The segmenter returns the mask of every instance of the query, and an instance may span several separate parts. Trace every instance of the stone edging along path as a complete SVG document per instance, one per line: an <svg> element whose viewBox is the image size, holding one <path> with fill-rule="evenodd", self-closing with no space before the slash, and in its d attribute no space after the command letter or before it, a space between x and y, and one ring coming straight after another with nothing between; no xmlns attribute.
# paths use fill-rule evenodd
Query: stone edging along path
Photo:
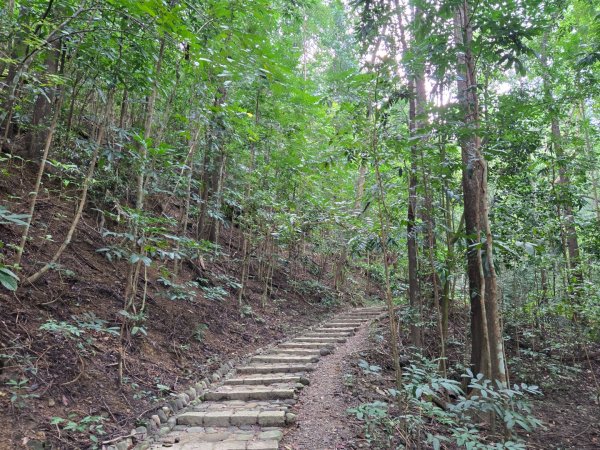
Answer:
<svg viewBox="0 0 600 450"><path fill-rule="evenodd" d="M360 326L383 314L385 310L380 307L354 309L337 315L328 321L270 349L264 353L252 357L247 364L235 367L220 382L214 383L174 417L170 418L172 429L152 442L147 441L136 445L135 450L169 448L177 450L277 450L283 435L282 427L294 423L297 417L288 410L295 404L297 392L310 383L310 375L319 359L335 350L336 345L344 342L358 330ZM118 445L112 448L121 450Z"/></svg>

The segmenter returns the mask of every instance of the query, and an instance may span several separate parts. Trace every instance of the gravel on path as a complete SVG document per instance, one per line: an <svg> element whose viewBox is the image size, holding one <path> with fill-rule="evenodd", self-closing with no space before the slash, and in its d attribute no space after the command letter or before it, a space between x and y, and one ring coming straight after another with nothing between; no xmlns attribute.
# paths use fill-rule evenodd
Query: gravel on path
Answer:
<svg viewBox="0 0 600 450"><path fill-rule="evenodd" d="M310 377L311 384L303 390L294 408L297 415L297 426L287 431L280 445L280 449L291 450L342 450L354 448L353 442L356 437L349 417L346 412L351 399L344 395L344 369L352 358L359 352L365 350L368 346L368 337L369 323L362 325L358 332L344 343L336 348L333 354L321 360Z"/></svg>

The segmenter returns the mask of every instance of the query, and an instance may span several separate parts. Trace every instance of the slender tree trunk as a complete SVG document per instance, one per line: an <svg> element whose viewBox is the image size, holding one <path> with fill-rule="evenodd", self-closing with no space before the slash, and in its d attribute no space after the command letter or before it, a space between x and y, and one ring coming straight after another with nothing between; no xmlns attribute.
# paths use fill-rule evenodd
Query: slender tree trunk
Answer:
<svg viewBox="0 0 600 450"><path fill-rule="evenodd" d="M240 282L240 287L238 291L238 305L241 311L249 269L249 237L246 230L247 225L247 221L240 220L240 228L242 236L242 272ZM244 197L241 214L249 214L249 211L246 210L250 203L250 198L252 191L252 177L255 169L256 155L256 145L253 141L250 146L250 165L249 169L250 181L246 183ZM260 96L261 90L259 85L256 92L254 119L254 124L258 132L258 127L260 119Z"/></svg>
<svg viewBox="0 0 600 450"><path fill-rule="evenodd" d="M62 101L64 97L64 93L60 93L55 108L53 118L49 127L43 151L41 157L35 184L31 196L28 214L25 225L15 259L15 265L20 265L24 249L26 244L34 214L39 193L42 183L42 178L44 173L49 152L58 123L61 109Z"/></svg>
<svg viewBox="0 0 600 450"><path fill-rule="evenodd" d="M408 288L409 304L413 312L414 317L410 325L410 331L412 344L417 348L421 349L423 345L422 340L422 335L423 331L421 326L422 320L421 311L422 309L420 291L420 285L418 275L418 251L416 222L417 214L417 189L418 183L417 174L418 170L417 161L417 149L414 144L411 148L411 158L410 171L408 175L407 235L408 279L409 283ZM409 128L413 137L416 133L416 102L414 97L409 100ZM414 93L414 82L412 79L409 83L409 90Z"/></svg>
<svg viewBox="0 0 600 450"><path fill-rule="evenodd" d="M581 128L583 132L584 142L587 156L595 163L590 171L590 175L592 187L592 199L597 221L600 223L600 206L598 174L597 159L594 153L594 146L590 136L589 127L590 125L587 116L585 102L581 101L579 106L581 119Z"/></svg>
<svg viewBox="0 0 600 450"><path fill-rule="evenodd" d="M507 377L502 336L500 330L500 314L498 309L497 288L497 279L493 263L492 238L488 216L487 164L481 152L481 140L478 134L479 115L475 61L472 51L473 33L468 1L464 0L459 4L455 17L455 33L456 45L460 49L458 55L458 73L457 82L458 100L462 111L465 130L460 139L463 169L462 179L464 199L465 226L468 239L468 271L471 308L471 364L475 373L482 373L487 377L506 385Z"/></svg>
<svg viewBox="0 0 600 450"><path fill-rule="evenodd" d="M196 239L201 239L204 235L205 222L208 200L208 191L209 189L207 181L210 150L212 146L212 136L211 127L210 123L207 127L205 134L206 144L204 148L203 160L202 161L199 187L200 185L200 206L197 223L196 235Z"/></svg>
<svg viewBox="0 0 600 450"><path fill-rule="evenodd" d="M201 128L198 124L197 129L190 142L187 160L188 169L187 170L186 194L184 207L182 209L180 217L179 226L180 231L179 233L181 238L186 237L189 219L189 213L191 201L191 191L194 169L194 164ZM174 276L177 276L179 266L177 263L178 259L175 259ZM179 253L181 240L177 240L176 253Z"/></svg>
<svg viewBox="0 0 600 450"><path fill-rule="evenodd" d="M552 95L552 88L550 68L547 57L547 51L549 32L546 31L542 39L540 61L542 68L542 76L544 96L550 115L552 146L558 163L558 192L559 198L558 205L562 214L561 219L564 235L565 254L567 254L568 280L569 291L576 299L579 295L583 281L583 275L580 265L580 256L577 232L575 226L572 197L568 191L570 183L570 176L567 170L567 157L564 152L558 111Z"/></svg>
<svg viewBox="0 0 600 450"><path fill-rule="evenodd" d="M154 72L154 76L153 87L148 99L145 116L143 137L144 143L139 146L141 165L137 177L137 185L136 208L141 211L143 208L145 194L144 191L147 154L147 143L151 136L156 99L158 94L159 79L164 55L166 40L163 36L160 41L159 51Z"/></svg>
<svg viewBox="0 0 600 450"><path fill-rule="evenodd" d="M411 145L411 156L410 171L408 175L407 235L408 279L409 283L408 290L409 304L414 315L411 321L410 328L411 342L416 348L421 349L423 345L423 330L421 324L423 320L422 312L423 308L418 273L418 246L416 221L418 210L418 200L417 196L418 182L417 174L418 170L418 145ZM409 102L409 112L408 125L411 137L415 137L418 133L419 125L417 118L417 108L423 113L425 104L424 73L413 60L411 65L405 66L409 77L408 86L410 95ZM399 38L404 55L408 55L410 51L406 37L405 25L399 2L395 0L394 2L398 23Z"/></svg>
<svg viewBox="0 0 600 450"><path fill-rule="evenodd" d="M51 260L38 271L26 279L27 283L34 283L52 267L58 260L71 241L78 224L82 216L86 202L88 190L93 178L95 168L99 153L106 130L110 124L112 119L112 108L114 91L111 91L108 96L104 117L106 123L99 124L97 132L95 144L87 174L83 182L81 196L80 194L79 204L70 227L63 242L57 250Z"/></svg>
<svg viewBox="0 0 600 450"><path fill-rule="evenodd" d="M357 217L361 213L362 209L362 203L364 195L367 169L367 165L361 155L361 159L357 178L356 183L356 190L354 206L354 213Z"/></svg>
<svg viewBox="0 0 600 450"><path fill-rule="evenodd" d="M43 142L45 142L45 137L48 132L48 129L41 129L44 125L45 120L50 112L55 92L55 88L48 82L49 86L43 92L38 95L35 101L31 121L31 129L28 138L26 157L37 162L40 151L43 147ZM56 40L53 44L46 57L44 74L52 76L57 74L58 69L60 40Z"/></svg>
<svg viewBox="0 0 600 450"><path fill-rule="evenodd" d="M119 127L120 129L124 129L126 121L127 114L128 100L128 96L129 92L127 87L124 87L121 102L120 110L119 123Z"/></svg>
<svg viewBox="0 0 600 450"><path fill-rule="evenodd" d="M215 210L219 212L221 211L222 203L222 194L225 172L225 167L227 158L223 148L218 159L219 165L218 171L214 173L213 180L214 191L213 196ZM209 236L209 240L217 245L218 243L221 220L215 218L212 221Z"/></svg>
<svg viewBox="0 0 600 450"><path fill-rule="evenodd" d="M68 140L72 127L73 119L73 114L75 109L75 105L77 97L81 89L79 82L81 81L81 77L78 73L72 85L71 95L68 114L67 116L66 133L65 133Z"/></svg>

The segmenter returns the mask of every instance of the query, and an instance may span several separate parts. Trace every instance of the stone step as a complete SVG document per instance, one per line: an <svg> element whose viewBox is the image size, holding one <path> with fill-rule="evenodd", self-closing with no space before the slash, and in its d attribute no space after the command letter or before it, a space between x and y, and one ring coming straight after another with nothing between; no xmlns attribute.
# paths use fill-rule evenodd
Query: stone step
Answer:
<svg viewBox="0 0 600 450"><path fill-rule="evenodd" d="M335 321L337 322L326 323L321 326L323 329L334 328L346 328L356 330L363 324L363 321L351 322L341 322Z"/></svg>
<svg viewBox="0 0 600 450"><path fill-rule="evenodd" d="M356 323L365 323L371 320L380 316L378 313L377 315L369 316L342 316L336 317L336 321L353 321Z"/></svg>
<svg viewBox="0 0 600 450"><path fill-rule="evenodd" d="M286 412L284 411L253 409L241 409L237 410L207 411L194 411L186 412L178 416L176 420L178 425L182 425L196 427L219 427L240 426L259 425L269 427L285 426L286 422Z"/></svg>
<svg viewBox="0 0 600 450"><path fill-rule="evenodd" d="M318 331L313 331L315 332L309 332L304 334L303 337L313 337L334 338L344 338L352 336L355 333L351 332L344 332L330 333Z"/></svg>
<svg viewBox="0 0 600 450"><path fill-rule="evenodd" d="M323 328L318 328L314 330L315 332L326 333L352 333L352 334L360 327L321 327Z"/></svg>
<svg viewBox="0 0 600 450"><path fill-rule="evenodd" d="M278 374L270 374L259 376L257 375L243 376L231 378L224 381L224 385L268 385L282 383L296 383L304 381L308 383L308 380L299 375L293 375L282 373Z"/></svg>
<svg viewBox="0 0 600 450"><path fill-rule="evenodd" d="M226 385L205 393L204 398L205 401L238 400L246 401L249 400L269 400L290 399L294 398L295 389L293 384L286 383L270 386L263 385L243 386L234 386Z"/></svg>
<svg viewBox="0 0 600 450"><path fill-rule="evenodd" d="M377 312L375 313L351 313L341 314L335 317L338 318L343 318L360 319L364 319L362 320L369 318L376 317L382 314L383 313Z"/></svg>
<svg viewBox="0 0 600 450"><path fill-rule="evenodd" d="M251 360L252 362L265 363L287 364L294 363L313 363L319 361L319 356L315 355L303 356L280 354L269 354L265 355L260 355L254 356Z"/></svg>
<svg viewBox="0 0 600 450"><path fill-rule="evenodd" d="M277 450L278 443L283 437L283 430L280 428L271 428L267 431L256 429L248 429L249 427L240 428L231 426L226 428L207 428L195 426L184 430L174 431L167 435L159 438L157 443L153 444L150 448L153 450L164 449L166 446L173 450L236 450L240 449L251 450Z"/></svg>
<svg viewBox="0 0 600 450"><path fill-rule="evenodd" d="M279 447L279 441L275 440L240 441L230 440L215 442L204 442L202 439L197 442L190 442L182 444L176 443L178 444L168 445L171 450L277 450ZM164 448L162 447L152 447L152 449Z"/></svg>
<svg viewBox="0 0 600 450"><path fill-rule="evenodd" d="M316 349L333 350L334 346L332 343L320 342L284 342L286 343L279 344L277 348L294 349Z"/></svg>
<svg viewBox="0 0 600 450"><path fill-rule="evenodd" d="M295 337L294 342L305 343L315 343L313 342L322 343L342 343L346 341L346 339L344 338L332 337L313 337L307 336L309 337L302 337L296 338Z"/></svg>
<svg viewBox="0 0 600 450"><path fill-rule="evenodd" d="M232 400L210 401L205 401L191 406L190 410L197 412L218 412L227 410L231 410L235 411L240 410L259 409L262 411L288 411L291 405L296 403L296 399L272 399L268 400ZM231 387L241 387L239 386L228 386ZM243 387L251 387L249 386L240 386Z"/></svg>
<svg viewBox="0 0 600 450"><path fill-rule="evenodd" d="M273 350L279 354L293 355L306 356L320 356L324 354L328 354L332 351L328 349L310 348L282 348L278 347ZM323 350L323 352L320 351Z"/></svg>
<svg viewBox="0 0 600 450"><path fill-rule="evenodd" d="M337 323L342 323L346 325L350 325L359 326L367 321L367 320L363 319L347 318L340 317L336 318L328 323L334 323L339 324Z"/></svg>
<svg viewBox="0 0 600 450"><path fill-rule="evenodd" d="M257 374L280 373L302 373L314 370L314 366L311 364L252 364L245 366L239 367L236 369L237 373L244 374Z"/></svg>

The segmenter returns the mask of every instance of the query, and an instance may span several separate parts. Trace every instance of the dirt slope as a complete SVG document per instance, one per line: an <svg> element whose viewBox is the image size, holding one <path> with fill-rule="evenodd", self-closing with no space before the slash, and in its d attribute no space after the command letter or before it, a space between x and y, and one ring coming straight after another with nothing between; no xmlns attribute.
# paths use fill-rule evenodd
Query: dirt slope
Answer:
<svg viewBox="0 0 600 450"><path fill-rule="evenodd" d="M60 265L34 285L22 286L16 294L0 292L0 448L19 449L31 438L51 443L54 448L86 448L101 424L104 439L128 433L139 418L159 400L201 378L233 355L244 355L317 320L348 299L332 302L328 267L314 277L299 262L280 255L273 279L273 288L268 302L262 307L263 284L255 280L259 264L253 259L250 268L250 280L243 310L238 309L234 280L238 280L241 269L238 229L226 227L221 236L222 256L205 258L204 264L184 265L181 281L200 280L208 288L220 288L226 291L222 299L207 299L199 289L193 298L171 300L166 289L156 281L160 275L154 268L148 272L147 318L144 323L146 334L139 333L126 345L125 385L118 384L119 330L127 263L119 260L108 261L97 249L108 246L100 231L100 223L92 202L88 208L71 245L60 260ZM68 196L50 179L41 194L29 244L24 255L23 274L31 273L50 258L66 233L74 208L75 190ZM14 212L26 211L26 193L32 190L33 169L24 168L0 179L0 203ZM0 224L1 238L7 245L4 251L6 261L13 259L10 245L18 242L20 229ZM53 416L72 420L74 430L68 431L51 424Z"/></svg>

